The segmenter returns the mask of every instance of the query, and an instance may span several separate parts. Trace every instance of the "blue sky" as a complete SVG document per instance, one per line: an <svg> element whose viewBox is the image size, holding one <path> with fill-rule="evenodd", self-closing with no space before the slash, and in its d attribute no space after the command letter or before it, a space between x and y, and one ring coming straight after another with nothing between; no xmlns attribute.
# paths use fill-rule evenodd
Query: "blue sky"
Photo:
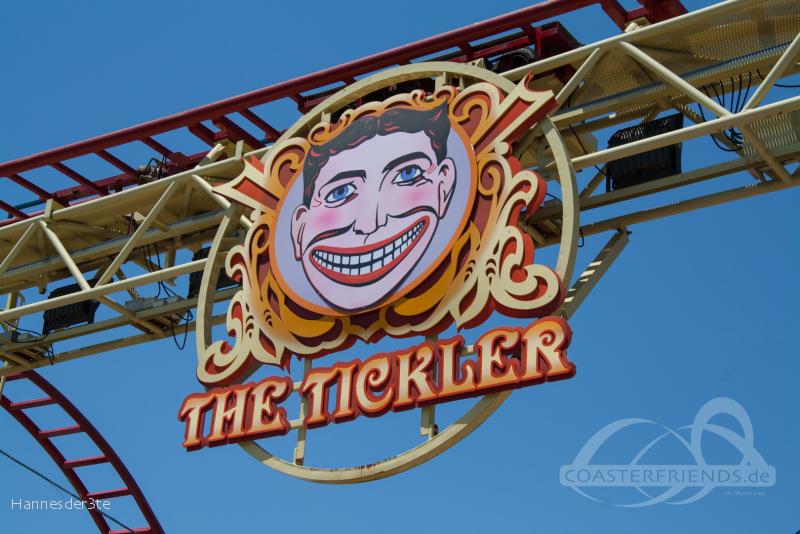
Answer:
<svg viewBox="0 0 800 534"><path fill-rule="evenodd" d="M571 358L579 368L573 379L517 391L479 430L438 458L397 477L362 485L322 486L295 480L261 466L235 445L186 454L180 446L183 430L175 416L184 396L201 389L194 376L193 336L183 352L169 340L113 351L41 371L81 409L114 446L136 478L168 532L327 530L334 532L572 532L599 531L632 532L795 532L799 527L795 506L800 496L795 378L800 370L796 337L799 289L796 268L800 255L796 233L798 190L772 194L633 227L630 245L574 318ZM524 1L498 0L491 2L448 2L400 5L377 3L238 3L234 9L218 2L56 3L13 3L5 8L0 37L5 76L0 88L0 160L4 161L204 104L523 7ZM748 494L728 495L719 488L697 503L630 509L592 501L559 484L559 467L572 462L581 446L601 427L620 418L641 417L674 428L690 424L701 405L718 396L736 399L747 411L754 427L755 447L778 474L776 486ZM310 432L308 463L320 465L361 463L399 452L398 446L413 444L416 412ZM12 512L11 499L59 499L60 492L0 457L0 528L5 534L43 531L90 532L95 528L85 512ZM0 413L0 447L62 482L58 469L9 415ZM597 10L590 9L562 20L578 39L587 43L617 31ZM646 441L645 430L610 441L600 461L625 464ZM694 168L722 158L709 142L685 149L684 168ZM708 438L708 463L740 461L728 444ZM687 460L684 448L661 449L651 463L680 463ZM603 246L604 236L588 238L578 262L578 271ZM363 358L398 342L388 342L374 347L355 346L346 357ZM467 408L466 400L440 409L446 419ZM110 513L135 524L130 508L123 503ZM622 503L635 497L622 491L596 494ZM291 443L276 438L263 444L285 454ZM725 177L731 188L752 182L748 175ZM294 119L288 110L275 110L276 123L286 125ZM19 192L4 182L0 187L4 199L17 200ZM515 322L494 316L486 327ZM107 474L97 470L97 484L106 483ZM730 417L714 420L738 429ZM685 2L692 10L709 3Z"/></svg>

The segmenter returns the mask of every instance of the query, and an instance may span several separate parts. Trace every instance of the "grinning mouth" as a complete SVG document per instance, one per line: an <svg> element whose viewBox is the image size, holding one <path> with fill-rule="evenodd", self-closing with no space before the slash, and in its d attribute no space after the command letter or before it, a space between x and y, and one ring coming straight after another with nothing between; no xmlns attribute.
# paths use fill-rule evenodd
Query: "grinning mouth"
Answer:
<svg viewBox="0 0 800 534"><path fill-rule="evenodd" d="M310 254L311 263L322 273L329 278L340 283L350 285L364 285L378 280L390 271L403 260L417 243L428 226L427 218L423 217L403 231L393 237L372 244L350 248L320 247L313 249Z"/></svg>

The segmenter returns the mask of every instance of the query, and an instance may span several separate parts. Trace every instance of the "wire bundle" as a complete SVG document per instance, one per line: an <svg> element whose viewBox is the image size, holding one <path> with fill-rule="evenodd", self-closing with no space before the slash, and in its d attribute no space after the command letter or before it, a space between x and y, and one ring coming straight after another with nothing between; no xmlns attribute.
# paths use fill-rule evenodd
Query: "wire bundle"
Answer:
<svg viewBox="0 0 800 534"><path fill-rule="evenodd" d="M752 84L753 77L752 72L747 72L747 86L745 90L744 85L744 78L742 74L738 74L738 91L734 90L737 85L735 81L734 77L730 77L731 88L729 102L727 99L724 84L721 80L718 85L712 83L701 88L710 99L712 91L715 99L722 107L730 110L733 114L741 111L748 100ZM741 132L732 126L731 128L722 132L725 137L735 148L730 148L723 146L713 134L710 137L719 149L728 152L736 152L744 149L744 138ZM698 108L704 121L707 121L702 106L698 104Z"/></svg>
<svg viewBox="0 0 800 534"><path fill-rule="evenodd" d="M168 317L170 322L172 336L176 346L180 350L184 349L187 342L189 323L195 318L191 310L186 310L186 312L178 316L179 318L177 322L173 319L171 315ZM157 281L158 291L154 299L159 299L163 292L166 298L173 297L181 297L170 288L161 280ZM156 254L152 254L149 244L144 246L148 257L155 256L158 269L162 269L160 258L160 253L155 242L152 246ZM176 327L180 327L182 323L184 327L183 339L179 342L176 331ZM148 271L153 272L150 268L148 262Z"/></svg>
<svg viewBox="0 0 800 534"><path fill-rule="evenodd" d="M23 328L17 326L11 322L7 321L2 321L2 323L6 328L14 331L18 333L27 333L32 335L37 338L32 342L39 342L47 338L49 334L45 334L31 330ZM47 346L46 355L51 365L53 365L54 361L54 354L52 344Z"/></svg>

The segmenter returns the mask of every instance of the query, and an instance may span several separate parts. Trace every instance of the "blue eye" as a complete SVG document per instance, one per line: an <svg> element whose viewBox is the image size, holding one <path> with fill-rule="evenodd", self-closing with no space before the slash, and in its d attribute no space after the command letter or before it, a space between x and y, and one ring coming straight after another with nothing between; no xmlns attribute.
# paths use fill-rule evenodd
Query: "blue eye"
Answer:
<svg viewBox="0 0 800 534"><path fill-rule="evenodd" d="M417 182L422 176L423 170L417 165L409 165L399 170L392 181L392 183L399 185L410 185Z"/></svg>
<svg viewBox="0 0 800 534"><path fill-rule="evenodd" d="M336 187L328 193L325 197L325 201L328 203L333 204L341 202L349 198L355 191L355 186L351 183L346 183L348 184L343 184Z"/></svg>

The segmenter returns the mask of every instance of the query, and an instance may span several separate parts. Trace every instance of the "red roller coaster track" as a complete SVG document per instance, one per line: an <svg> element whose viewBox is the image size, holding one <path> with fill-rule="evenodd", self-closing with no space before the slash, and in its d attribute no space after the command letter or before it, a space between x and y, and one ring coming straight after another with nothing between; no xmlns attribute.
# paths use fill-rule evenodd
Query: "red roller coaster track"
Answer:
<svg viewBox="0 0 800 534"><path fill-rule="evenodd" d="M28 371L7 377L8 382L24 380L33 384L44 393L44 397L25 400L12 401L5 396L0 396L0 405L22 425L57 464L81 499L105 500L128 496L133 498L148 526L132 529L137 533L163 534L163 530L140 488L122 461L110 445L88 420L59 390L40 375L32 371ZM90 492L80 475L80 467L109 463L125 485L120 488ZM51 438L72 434L85 434L100 451L99 455L67 460ZM54 406L70 417L75 424L59 428L41 429L24 411L41 406ZM130 530L111 530L106 518L98 509L89 509L88 511L102 534L120 534Z"/></svg>
<svg viewBox="0 0 800 534"><path fill-rule="evenodd" d="M389 67L426 59L446 60L460 62L492 57L507 51L532 46L538 59L561 53L577 43L569 43L569 36L557 22L536 26L532 24L592 5L599 5L616 25L623 29L632 19L647 18L652 24L687 12L679 0L639 0L643 7L628 11L616 0L549 0L538 4L409 44L257 90L117 131L0 164L0 180L7 179L28 190L41 202L53 199L64 205L95 196L104 196L137 183L138 177L135 168L108 150L132 142L142 143L168 160L170 173L188 169L197 163L206 153L187 155L177 146L167 147L153 136L185 128L193 135L211 146L220 140L243 141L256 149L278 138L281 131L255 112L253 107L283 99L292 99L302 113L326 95L351 83L358 77ZM100 158L122 173L100 179L89 179L68 166L65 161L84 156ZM21 174L48 166L77 183L73 187L52 192L45 184L36 184ZM0 200L0 209L8 213L9 218L0 222L0 227L41 213L31 213ZM262 139L257 138L235 121L243 119L264 134ZM209 121L217 130L212 130L204 121Z"/></svg>

